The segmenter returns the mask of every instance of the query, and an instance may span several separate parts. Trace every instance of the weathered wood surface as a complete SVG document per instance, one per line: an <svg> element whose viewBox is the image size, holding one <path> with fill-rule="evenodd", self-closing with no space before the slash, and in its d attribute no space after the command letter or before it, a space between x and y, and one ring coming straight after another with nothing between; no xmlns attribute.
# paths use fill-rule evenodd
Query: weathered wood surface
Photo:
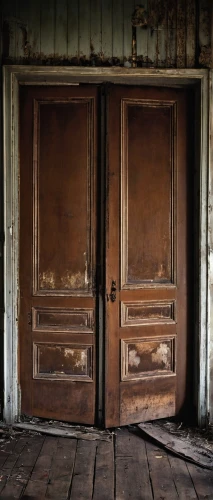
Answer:
<svg viewBox="0 0 213 500"><path fill-rule="evenodd" d="M168 500L182 499L180 500L212 499L213 485L213 473L175 457L157 445L143 439L138 433L123 428L116 431L111 442L99 441L88 441L81 439L70 439L46 436L36 434L18 433L6 442L0 442L0 499L33 499L41 500L46 498L62 500Z"/></svg>
<svg viewBox="0 0 213 500"><path fill-rule="evenodd" d="M41 2L34 0L2 0L3 33L3 61L30 61L36 64L50 62L63 65L63 61L68 61L72 64L88 64L95 65L108 64L116 65L130 62L132 50L132 30L131 19L135 4L133 0L79 0L48 0ZM209 67L211 63L211 2L207 0L186 0L144 0L143 5L147 13L148 24L143 28L137 28L138 61L140 66L149 67L194 67L199 64L203 67Z"/></svg>
<svg viewBox="0 0 213 500"><path fill-rule="evenodd" d="M147 435L155 440L162 445L167 449L171 451L175 454L183 458L193 462L205 468L213 471L213 456L211 451L207 452L207 450L200 449L192 444L188 441L180 438L180 437L172 435L154 422L155 423L143 423L139 424L140 429Z"/></svg>

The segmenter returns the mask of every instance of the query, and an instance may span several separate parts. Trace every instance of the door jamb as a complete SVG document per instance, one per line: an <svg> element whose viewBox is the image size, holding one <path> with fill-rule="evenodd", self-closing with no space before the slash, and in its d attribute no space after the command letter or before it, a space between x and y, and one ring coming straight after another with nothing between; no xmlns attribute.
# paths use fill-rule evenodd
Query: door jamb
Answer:
<svg viewBox="0 0 213 500"><path fill-rule="evenodd" d="M174 69L163 70L157 69L97 68L60 67L16 66L12 65L3 67L3 115L4 137L4 217L5 237L4 260L5 306L4 329L4 418L7 423L13 423L20 415L20 393L18 379L18 325L19 303L19 155L19 85L71 85L81 83L91 83L95 84L107 82L129 85L150 85L175 87L180 85L185 87L194 86L197 95L196 138L200 146L198 150L200 154L195 154L195 167L198 172L200 190L198 211L199 225L197 239L199 240L198 277L196 332L196 367L197 391L195 395L198 421L201 426L206 424L208 417L213 421L213 398L209 397L213 394L213 375L210 364L213 359L213 334L210 327L213 322L213 312L211 305L213 295L211 275L213 277L213 238L210 231L213 226L213 214L211 208L213 201L213 179L209 166L210 158L209 135L209 96L210 100L211 131L213 131L213 99L210 92L209 77L209 70L187 69L178 70Z"/></svg>

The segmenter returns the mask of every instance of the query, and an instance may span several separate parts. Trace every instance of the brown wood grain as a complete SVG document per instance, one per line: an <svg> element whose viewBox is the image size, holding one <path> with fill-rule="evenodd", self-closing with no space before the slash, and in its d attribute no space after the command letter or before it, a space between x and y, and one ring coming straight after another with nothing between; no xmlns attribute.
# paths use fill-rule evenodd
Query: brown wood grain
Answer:
<svg viewBox="0 0 213 500"><path fill-rule="evenodd" d="M186 498L190 500L195 500L197 499L197 495L194 489L193 483L191 477L187 473L187 466L185 462L169 454L168 453L168 458L170 465L172 474L176 487L178 493L178 497L182 500L185 500Z"/></svg>
<svg viewBox="0 0 213 500"><path fill-rule="evenodd" d="M126 430L116 430L116 449L115 453L116 459L116 498L124 500L130 499L139 500L153 500L152 491L149 476L148 466L146 456L145 442L136 435L132 434Z"/></svg>
<svg viewBox="0 0 213 500"><path fill-rule="evenodd" d="M165 500L175 500L179 498L173 478L171 469L166 452L157 446L149 442L146 442L147 459L149 466L150 478L152 483L153 491L155 492L155 496L156 500L160 500L162 498Z"/></svg>
<svg viewBox="0 0 213 500"><path fill-rule="evenodd" d="M97 443L95 442L88 442L83 440L78 442L76 453L76 457L74 470L73 474L72 487L70 498L70 500L77 500L81 498L83 500L87 500L92 498L95 467L95 463Z"/></svg>
<svg viewBox="0 0 213 500"><path fill-rule="evenodd" d="M157 444L153 444L139 434L137 428L133 426L130 428L118 428L113 434L112 442L89 441L56 437L45 437L36 459L34 449L41 441L41 437L34 434L14 435L12 441L15 445L13 449L4 440L0 445L1 453L11 453L10 468L0 468L0 496L1 500L16 498L41 500L45 498L57 499L88 500L128 500L153 500L172 499L191 500L212 498L212 472L196 466L172 455ZM28 454L30 466L21 465L21 455L24 459ZM26 447L23 453L24 438ZM17 466L17 454L20 459Z"/></svg>
<svg viewBox="0 0 213 500"><path fill-rule="evenodd" d="M94 489L93 496L93 500L100 500L100 498L103 500L114 500L114 469L115 465L114 454L114 445L113 440L111 443L101 442L99 440L97 448L95 467Z"/></svg>
<svg viewBox="0 0 213 500"><path fill-rule="evenodd" d="M20 125L21 129L20 142L21 171L20 244L20 307L19 328L20 380L22 392L22 412L27 414L93 424L95 417L95 331L94 320L92 330L84 334L81 327L73 330L66 325L66 314L61 316L61 327L51 329L52 321L49 322L48 331L34 331L34 320L31 315L35 308L45 311L51 308L67 313L75 311L87 314L88 308L95 319L96 225L96 189L97 125L98 88L94 86L80 87L40 87L22 88L20 94ZM66 381L54 380L54 371L63 373L63 360L54 363L54 357L60 350L60 345L64 346L64 355L68 356L77 353L76 364L86 363L90 374L90 383L85 383L80 373L78 381L70 374ZM49 381L39 376L39 370L43 371L35 344L46 347L45 365L51 376ZM86 360L85 344L91 354ZM73 346L70 352L65 350L68 345Z"/></svg>
<svg viewBox="0 0 213 500"><path fill-rule="evenodd" d="M109 298L106 302L106 426L136 422L174 415L189 410L190 397L189 392L192 369L192 360L190 356L192 315L192 290L191 286L192 254L192 199L190 187L192 175L192 158L189 154L193 131L190 127L191 97L186 91L178 89L118 87L109 89L108 106L108 145L107 224L106 267L106 290ZM173 320L169 322L161 317L159 321L146 318L131 325L124 322L121 304L130 305L138 302L152 307L154 302L169 301L173 303ZM110 298L112 280L116 281L116 299L113 303ZM144 365L149 366L146 378ZM147 363L142 360L147 351Z"/></svg>

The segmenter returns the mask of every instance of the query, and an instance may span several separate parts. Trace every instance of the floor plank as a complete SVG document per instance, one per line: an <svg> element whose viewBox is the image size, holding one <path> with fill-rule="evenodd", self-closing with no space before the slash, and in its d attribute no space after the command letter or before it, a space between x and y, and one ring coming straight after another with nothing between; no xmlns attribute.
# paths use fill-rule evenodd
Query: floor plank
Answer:
<svg viewBox="0 0 213 500"><path fill-rule="evenodd" d="M45 437L43 436L33 436L27 440L26 444L23 449L16 463L16 467L26 466L27 467L34 467L35 463L37 459L43 444Z"/></svg>
<svg viewBox="0 0 213 500"><path fill-rule="evenodd" d="M109 443L102 441L98 442L96 457L94 487L93 500L114 500L114 446L113 441Z"/></svg>
<svg viewBox="0 0 213 500"><path fill-rule="evenodd" d="M53 456L56 453L58 440L54 438L50 437L45 437L43 444L36 462L32 472L32 474L24 492L24 496L22 498L34 497L40 498L45 497L46 492L49 479Z"/></svg>
<svg viewBox="0 0 213 500"><path fill-rule="evenodd" d="M15 465L21 453L26 445L28 441L28 438L26 437L20 437L15 443L15 445L13 449L9 454L4 464L4 469L7 469L9 475L9 472Z"/></svg>
<svg viewBox="0 0 213 500"><path fill-rule="evenodd" d="M53 456L57 451L57 446L58 440L54 438L50 437L46 437L35 465L32 473L31 480L34 481L42 481L47 484L49 479L50 472L52 464Z"/></svg>
<svg viewBox="0 0 213 500"><path fill-rule="evenodd" d="M148 458L149 470L150 476L154 493L154 500L177 500L178 496L171 470L170 464L168 460L167 453L156 445L146 441L147 460Z"/></svg>
<svg viewBox="0 0 213 500"><path fill-rule="evenodd" d="M1 497L0 498L3 500L7 498L12 499L16 499L20 498L22 494L30 476L31 471L31 467L25 467L27 466L23 467L17 467L19 468L14 467L7 480L4 488L1 493Z"/></svg>
<svg viewBox="0 0 213 500"><path fill-rule="evenodd" d="M118 431L116 433L116 454L115 458L116 462L116 499L123 500L131 499L134 500L151 500L153 499L151 487L149 479L149 474L146 455L145 443L142 438L125 430Z"/></svg>
<svg viewBox="0 0 213 500"><path fill-rule="evenodd" d="M57 441L57 448L56 453L53 457L49 478L47 490L45 498L54 499L67 500L74 467L77 443L77 440L64 438L59 438Z"/></svg>
<svg viewBox="0 0 213 500"><path fill-rule="evenodd" d="M8 498L20 498L25 487L26 486L42 446L45 437L35 436L30 436L28 437L20 437L15 446L13 454L7 459L2 470L3 475L7 475L7 479L1 492L1 499Z"/></svg>
<svg viewBox="0 0 213 500"><path fill-rule="evenodd" d="M191 477L199 500L203 499L208 500L212 500L213 498L213 472L208 470L205 470L200 467L190 463L187 463L187 467L189 471Z"/></svg>
<svg viewBox="0 0 213 500"><path fill-rule="evenodd" d="M0 446L0 468L4 466L4 464L9 456L11 456L17 443L18 439L18 438L16 439L12 439L5 443L3 441L2 444Z"/></svg>
<svg viewBox="0 0 213 500"><path fill-rule="evenodd" d="M173 479L177 490L178 496L180 500L197 500L197 495L194 488L192 480L190 475L185 461L169 454L168 453L168 458L171 468Z"/></svg>
<svg viewBox="0 0 213 500"><path fill-rule="evenodd" d="M93 483L95 464L97 441L90 442L79 439L77 447L76 459L75 463L70 500L92 500L93 492Z"/></svg>
<svg viewBox="0 0 213 500"><path fill-rule="evenodd" d="M143 438L132 428L124 428L116 430L112 441L73 439L27 434L16 437L11 441L0 445L0 499L44 500L46 498L53 500L160 500L200 500L204 499L213 500L213 472L187 462Z"/></svg>
<svg viewBox="0 0 213 500"><path fill-rule="evenodd" d="M45 497L47 486L44 482L44 481L37 480L33 480L33 481L30 479L24 492L24 493L21 498L23 500L43 500Z"/></svg>

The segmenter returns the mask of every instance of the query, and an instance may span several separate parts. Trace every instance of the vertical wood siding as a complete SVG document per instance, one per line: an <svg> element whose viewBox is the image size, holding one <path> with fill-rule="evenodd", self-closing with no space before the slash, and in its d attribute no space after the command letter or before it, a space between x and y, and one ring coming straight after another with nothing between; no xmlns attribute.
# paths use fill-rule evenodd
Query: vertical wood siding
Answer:
<svg viewBox="0 0 213 500"><path fill-rule="evenodd" d="M44 0L2 0L3 18L3 62L9 62L63 64L80 64L102 65L131 64L131 52L132 34L131 17L137 2L133 0ZM143 0L143 4L148 14L148 27L137 28L137 43L138 65L146 67L194 67L198 65L210 68L211 62L211 2L207 0Z"/></svg>

